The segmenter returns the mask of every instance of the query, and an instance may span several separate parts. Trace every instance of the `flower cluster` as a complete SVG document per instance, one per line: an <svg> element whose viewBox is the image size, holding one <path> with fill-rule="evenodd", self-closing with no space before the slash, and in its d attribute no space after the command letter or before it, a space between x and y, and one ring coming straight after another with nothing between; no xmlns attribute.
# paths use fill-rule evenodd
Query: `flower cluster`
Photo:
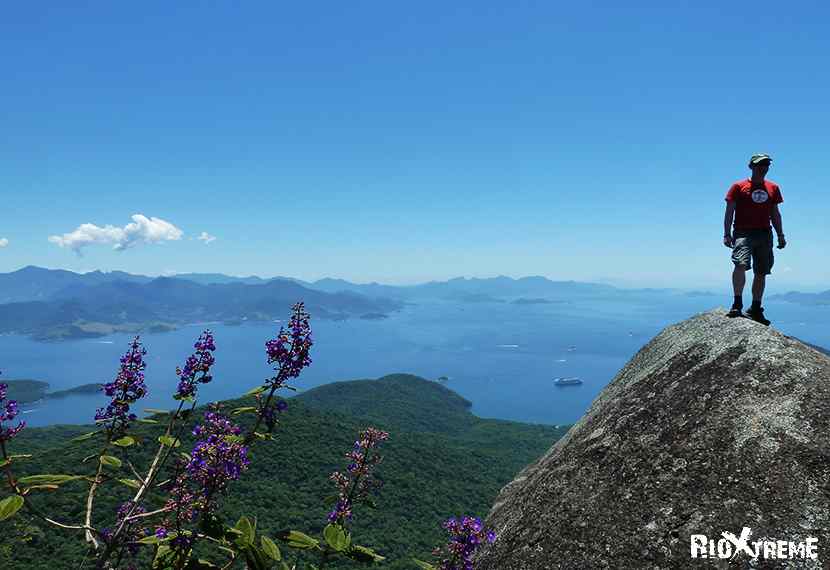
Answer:
<svg viewBox="0 0 830 570"><path fill-rule="evenodd" d="M241 443L241 428L230 421L225 415L209 410L205 415L205 422L194 428L193 435L199 438L191 453L191 459L187 466L188 475L203 488L212 492L223 491L229 482L238 479L241 474L249 465L248 448Z"/></svg>
<svg viewBox="0 0 830 570"><path fill-rule="evenodd" d="M139 548L139 541L147 536L151 532L140 524L140 519L127 520L124 528L122 542L127 548L130 555L135 556ZM132 511L132 517L145 513L147 510L140 505L134 505L132 501L127 501L120 506L117 512L116 519L116 527L120 526ZM106 528L101 531L102 540L109 543L113 537L113 531Z"/></svg>
<svg viewBox="0 0 830 570"><path fill-rule="evenodd" d="M210 330L205 330L194 345L196 352L188 357L183 367L177 367L176 372L180 379L178 384L177 391L174 397L178 400L195 397L198 383L206 384L211 381L213 377L209 374L211 366L216 362L212 352L216 350L213 334Z"/></svg>
<svg viewBox="0 0 830 570"><path fill-rule="evenodd" d="M192 434L198 438L182 471L175 480L167 507L176 513L176 525L192 521L201 513L210 513L215 509L218 496L224 492L230 482L238 479L249 466L248 449L242 442L241 429L225 416L215 411L207 411L205 415L203 424L195 426ZM165 532L164 526L156 532Z"/></svg>
<svg viewBox="0 0 830 570"><path fill-rule="evenodd" d="M0 443L4 443L15 437L25 426L25 422L20 421L16 427L4 427L2 422L12 422L19 412L19 407L17 401L13 400L6 401L7 391L7 384L0 383Z"/></svg>
<svg viewBox="0 0 830 570"><path fill-rule="evenodd" d="M285 331L281 326L277 338L266 341L266 352L269 364L275 364L276 375L269 379L270 385L279 388L289 379L298 377L303 368L311 364L309 352L312 345L311 330L309 326L309 314L305 312L303 303L299 302L292 307L293 313L289 323L289 331Z"/></svg>
<svg viewBox="0 0 830 570"><path fill-rule="evenodd" d="M136 418L135 414L130 412L130 405L147 394L143 371L146 366L144 359L146 350L139 341L139 337L135 337L131 343L129 349L120 359L121 366L116 377L112 382L104 384L102 389L107 396L113 398L106 408L98 408L95 417L96 422L104 424L113 429L123 430Z"/></svg>
<svg viewBox="0 0 830 570"><path fill-rule="evenodd" d="M383 483L372 478L371 472L374 467L382 461L382 456L376 451L380 443L388 439L389 433L370 427L361 432L352 450L344 456L352 462L347 467L348 474L333 472L329 478L335 483L339 490L338 500L328 516L329 522L341 524L347 519L351 519L353 504L367 497L371 491L380 487Z"/></svg>
<svg viewBox="0 0 830 570"><path fill-rule="evenodd" d="M484 528L480 519L466 516L459 520L453 517L444 522L442 526L450 533L450 541L445 547L437 549L432 553L436 556L442 557L437 568L441 570L473 570L472 556L478 548L485 540L489 543L493 543L496 537L495 531Z"/></svg>

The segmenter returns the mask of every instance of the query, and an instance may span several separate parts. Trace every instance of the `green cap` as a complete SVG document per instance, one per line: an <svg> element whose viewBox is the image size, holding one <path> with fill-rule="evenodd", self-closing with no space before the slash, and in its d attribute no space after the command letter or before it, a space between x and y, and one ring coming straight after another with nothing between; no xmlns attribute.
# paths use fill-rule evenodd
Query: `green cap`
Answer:
<svg viewBox="0 0 830 570"><path fill-rule="evenodd" d="M770 156L766 154L753 154L750 160L750 165L756 165L761 163L765 161L771 162L772 160Z"/></svg>

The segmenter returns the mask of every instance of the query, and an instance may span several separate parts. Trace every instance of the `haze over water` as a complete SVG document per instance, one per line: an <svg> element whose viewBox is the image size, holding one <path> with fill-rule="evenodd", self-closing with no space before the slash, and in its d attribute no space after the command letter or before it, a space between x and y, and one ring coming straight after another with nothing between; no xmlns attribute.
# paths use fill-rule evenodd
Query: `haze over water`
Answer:
<svg viewBox="0 0 830 570"><path fill-rule="evenodd" d="M312 365L292 384L301 390L336 381L372 378L394 373L411 373L428 379L449 376L448 387L473 402L472 412L477 416L546 424L567 424L578 420L599 392L642 346L664 327L725 302L718 297L661 296L622 300L541 304L424 302L408 306L384 320L329 321L311 318L313 334ZM183 363L203 327L210 326L215 332L217 348L213 382L201 388L200 403L237 397L269 376L263 343L276 335L280 323L227 326L219 324L189 326L173 332L141 335L148 352L146 376L149 394L140 407L170 408L176 383L175 368ZM15 335L0 336L0 368L5 379L28 378L50 382L50 390L68 389L85 383L109 381L117 372L119 356L126 350L131 335L118 334L100 338L45 344ZM830 333L827 329L830 307L809 307L771 301L765 306L774 326L783 333L822 346L830 347ZM40 402L28 407L23 418L32 427L60 423L90 423L96 409L107 402L103 396L80 395ZM578 376L585 382L580 386L556 387L551 380L558 376Z"/></svg>

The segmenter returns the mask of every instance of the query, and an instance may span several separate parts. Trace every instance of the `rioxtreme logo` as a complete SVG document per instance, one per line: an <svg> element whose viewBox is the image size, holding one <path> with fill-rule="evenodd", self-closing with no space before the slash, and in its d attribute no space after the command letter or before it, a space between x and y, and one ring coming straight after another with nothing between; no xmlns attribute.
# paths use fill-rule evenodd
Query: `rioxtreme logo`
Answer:
<svg viewBox="0 0 830 570"><path fill-rule="evenodd" d="M818 559L818 539L814 537L809 537L802 541L796 542L784 540L772 540L767 538L751 541L752 532L749 527L743 527L740 536L736 537L732 532L723 531L719 539L709 539L706 535L698 534L693 534L690 538L692 558L708 558L733 559L743 554L753 559L771 559L775 560L800 559Z"/></svg>

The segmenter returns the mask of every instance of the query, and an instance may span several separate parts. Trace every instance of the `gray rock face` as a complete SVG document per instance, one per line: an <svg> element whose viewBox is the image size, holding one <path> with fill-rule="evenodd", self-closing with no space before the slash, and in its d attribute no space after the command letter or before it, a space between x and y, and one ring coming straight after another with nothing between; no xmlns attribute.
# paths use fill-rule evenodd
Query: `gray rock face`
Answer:
<svg viewBox="0 0 830 570"><path fill-rule="evenodd" d="M496 543L482 547L475 560L476 570L742 568L830 568L830 358L796 340L745 318L729 319L718 309L666 328L634 356L601 393L581 420L537 462L527 467L501 491L485 523L497 531ZM733 560L691 557L691 535L701 535L737 549L722 536L723 531L739 538L745 526L750 529L749 547L760 540L801 542L816 537L818 559L795 558L785 562L765 555L763 547L757 560L742 550Z"/></svg>

